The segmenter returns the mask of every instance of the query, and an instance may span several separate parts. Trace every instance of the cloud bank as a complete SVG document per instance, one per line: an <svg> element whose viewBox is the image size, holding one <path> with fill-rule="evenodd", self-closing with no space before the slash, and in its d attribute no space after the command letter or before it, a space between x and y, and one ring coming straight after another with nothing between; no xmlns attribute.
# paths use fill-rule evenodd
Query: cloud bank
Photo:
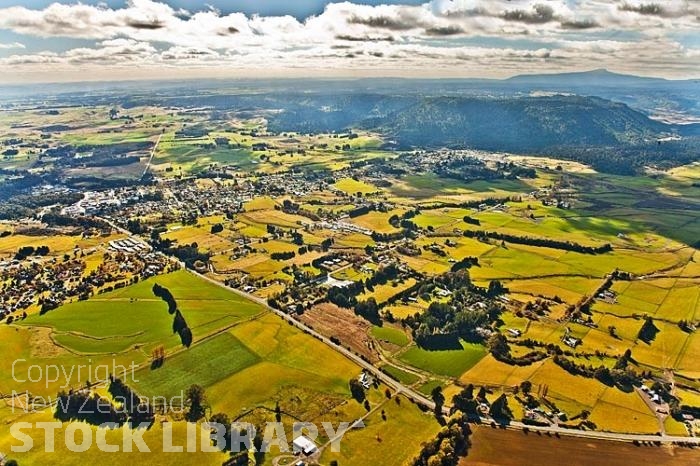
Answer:
<svg viewBox="0 0 700 466"><path fill-rule="evenodd" d="M291 16L247 16L241 13L223 14L212 8L199 11L183 11L156 0L130 0L124 8L56 3L38 11L21 6L0 8L0 30L28 38L55 38L56 43L72 44L70 39L81 39L93 44L84 48L67 46L60 51L30 50L18 42L0 43L0 64L9 76L108 75L123 77L130 73L178 76L192 73L241 76L271 73L286 75L508 76L519 73L549 72L606 67L620 71L672 77L698 76L698 38L700 34L700 2L668 0L659 3L628 0L433 0L420 6L398 5L369 6L348 2L328 4L322 13L300 21Z"/></svg>

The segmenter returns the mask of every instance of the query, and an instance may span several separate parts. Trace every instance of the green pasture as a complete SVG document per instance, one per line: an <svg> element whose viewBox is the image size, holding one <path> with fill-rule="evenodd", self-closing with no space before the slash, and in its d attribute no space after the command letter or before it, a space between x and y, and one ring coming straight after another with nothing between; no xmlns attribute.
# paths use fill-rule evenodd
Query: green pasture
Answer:
<svg viewBox="0 0 700 466"><path fill-rule="evenodd" d="M459 377L477 363L482 358L486 355L487 351L485 347L479 344L460 341L461 349L433 350L428 350L414 345L400 355L399 359L403 362L419 369L441 375L452 377Z"/></svg>

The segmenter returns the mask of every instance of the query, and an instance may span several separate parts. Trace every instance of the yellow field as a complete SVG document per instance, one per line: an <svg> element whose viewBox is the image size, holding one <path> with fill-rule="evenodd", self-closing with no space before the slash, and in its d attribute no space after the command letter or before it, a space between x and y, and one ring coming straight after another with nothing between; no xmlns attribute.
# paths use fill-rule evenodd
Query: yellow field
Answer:
<svg viewBox="0 0 700 466"><path fill-rule="evenodd" d="M394 209L394 210L387 212L370 211L369 213L356 217L350 219L351 222L357 225L379 233L390 233L398 231L400 230L393 227L389 222L389 218L394 215L400 216L406 211L402 209Z"/></svg>
<svg viewBox="0 0 700 466"><path fill-rule="evenodd" d="M377 187L363 181L358 181L351 178L344 178L337 181L334 185L336 188L349 194L353 195L357 193L361 193L364 195L376 192L380 190Z"/></svg>
<svg viewBox="0 0 700 466"><path fill-rule="evenodd" d="M459 381L465 384L472 383L476 385L480 385L504 387L512 387L520 383L525 380L530 380L537 371L539 370L543 363L539 362L529 366L512 366L498 361L489 354L483 358L472 368L460 377Z"/></svg>
<svg viewBox="0 0 700 466"><path fill-rule="evenodd" d="M49 257L62 256L66 253L72 253L76 247L83 249L89 249L116 239L120 239L127 236L123 234L116 234L104 237L100 236L88 238L84 238L81 236L67 236L63 235L41 236L12 235L0 238L0 257L11 258L17 253L18 249L25 246L37 247L42 246L49 246Z"/></svg>
<svg viewBox="0 0 700 466"><path fill-rule="evenodd" d="M412 286L417 282L412 278L403 282L394 284L390 282L383 285L374 285L374 292L367 291L358 297L359 300L365 300L374 297L376 301L380 304L386 301L393 296Z"/></svg>
<svg viewBox="0 0 700 466"><path fill-rule="evenodd" d="M269 197L265 196L261 196L247 202L243 206L245 211L250 212L258 210L273 210L276 204L275 200Z"/></svg>
<svg viewBox="0 0 700 466"><path fill-rule="evenodd" d="M222 232L218 234L212 234L210 225L196 226L177 226L162 235L163 238L169 239L177 241L178 245L188 245L196 242L199 249L215 254L224 251L231 250L235 245L224 236L228 233L226 229Z"/></svg>
<svg viewBox="0 0 700 466"><path fill-rule="evenodd" d="M421 443L432 437L439 431L440 427L431 414L422 412L404 397L397 397L401 405L392 400L386 402L380 409L384 411L386 420L383 419L380 411L376 411L364 421L366 427L351 432L346 435L340 445L341 449L339 453L334 453L327 449L321 457L323 464L328 464L332 459L343 465L365 465L369 464L382 465L408 465L415 455L420 451Z"/></svg>
<svg viewBox="0 0 700 466"><path fill-rule="evenodd" d="M618 432L645 433L655 433L660 431L660 427L655 415L649 409L637 393L626 393L614 388L607 388L591 411L590 419L602 430Z"/></svg>

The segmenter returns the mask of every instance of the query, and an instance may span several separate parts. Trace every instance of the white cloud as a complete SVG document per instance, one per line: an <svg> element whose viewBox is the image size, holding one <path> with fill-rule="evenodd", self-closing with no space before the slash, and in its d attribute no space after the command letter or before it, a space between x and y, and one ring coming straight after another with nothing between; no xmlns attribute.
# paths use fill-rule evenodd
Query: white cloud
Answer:
<svg viewBox="0 0 700 466"><path fill-rule="evenodd" d="M22 49L27 48L22 44L18 42L14 42L12 43L0 43L0 50L3 49Z"/></svg>

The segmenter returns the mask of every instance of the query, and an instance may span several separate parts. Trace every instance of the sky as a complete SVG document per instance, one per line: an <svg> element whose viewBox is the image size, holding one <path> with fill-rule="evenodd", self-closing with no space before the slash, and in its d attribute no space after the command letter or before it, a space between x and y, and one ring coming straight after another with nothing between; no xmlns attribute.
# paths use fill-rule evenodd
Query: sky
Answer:
<svg viewBox="0 0 700 466"><path fill-rule="evenodd" d="M0 0L0 83L215 77L337 77L504 78L519 74L567 72L603 68L622 73L678 79L700 78L700 0L489 0L363 0L339 2L316 0L119 0Z"/></svg>

